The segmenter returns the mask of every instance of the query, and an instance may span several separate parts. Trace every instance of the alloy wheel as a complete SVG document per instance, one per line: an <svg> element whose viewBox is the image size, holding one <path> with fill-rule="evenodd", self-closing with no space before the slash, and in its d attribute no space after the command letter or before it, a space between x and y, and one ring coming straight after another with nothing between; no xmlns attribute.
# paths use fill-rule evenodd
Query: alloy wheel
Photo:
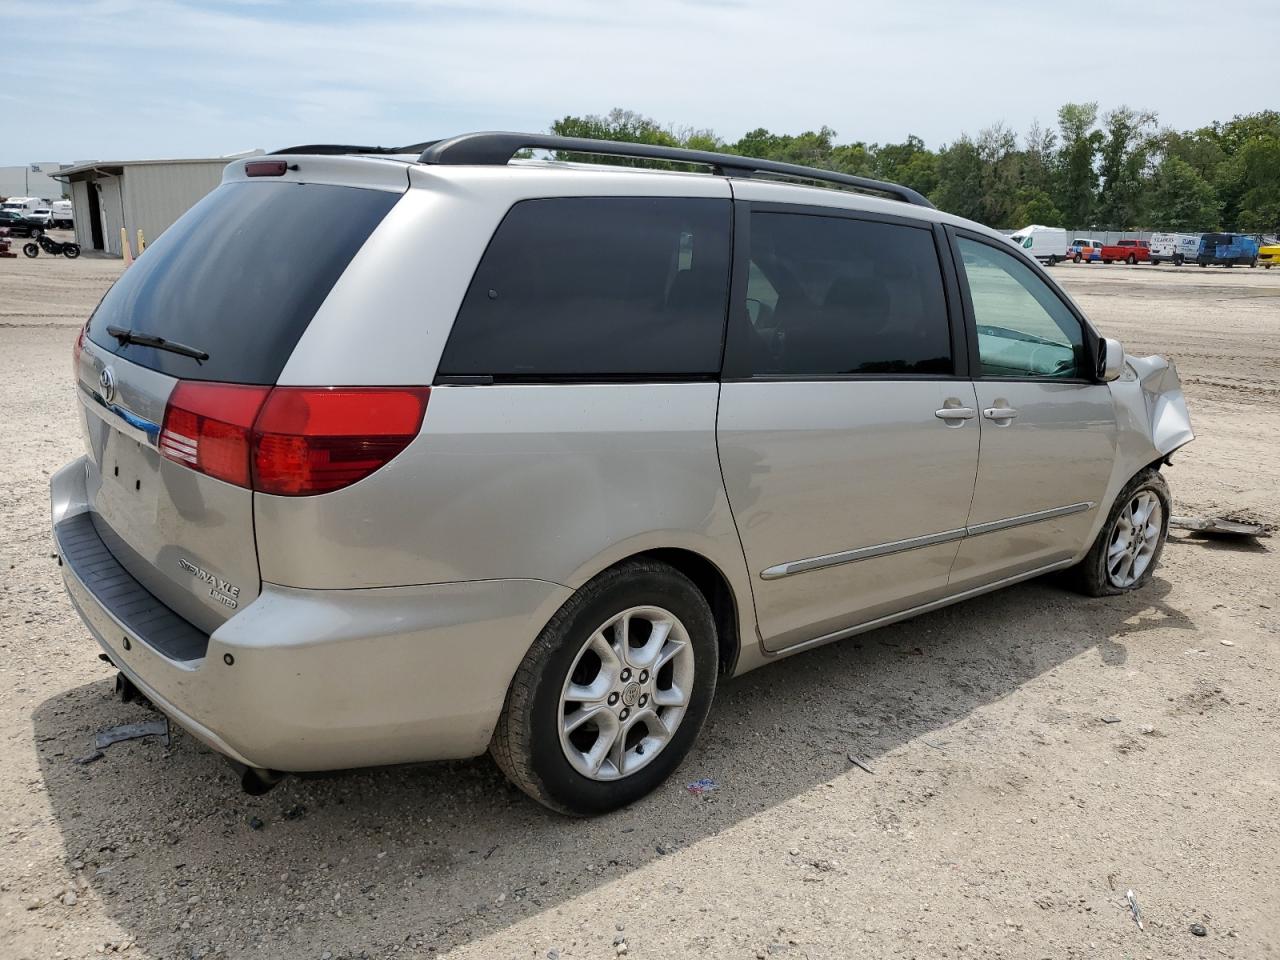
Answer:
<svg viewBox="0 0 1280 960"><path fill-rule="evenodd" d="M1137 492L1116 519L1106 557L1107 578L1117 588L1127 588L1136 583L1147 570L1159 545L1163 527L1163 509L1159 498L1148 489Z"/></svg>
<svg viewBox="0 0 1280 960"><path fill-rule="evenodd" d="M596 781L619 780L648 765L670 742L689 707L695 673L694 649L684 625L671 612L656 606L637 606L618 613L593 631L577 654L561 692L558 715L560 742L566 758L579 774Z"/></svg>

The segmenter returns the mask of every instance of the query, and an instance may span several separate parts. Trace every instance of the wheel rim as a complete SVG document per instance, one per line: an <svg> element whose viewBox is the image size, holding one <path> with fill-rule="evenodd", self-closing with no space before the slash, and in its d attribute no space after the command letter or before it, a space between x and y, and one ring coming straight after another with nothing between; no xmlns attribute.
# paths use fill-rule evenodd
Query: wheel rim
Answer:
<svg viewBox="0 0 1280 960"><path fill-rule="evenodd" d="M591 780L610 781L629 776L651 763L670 742L688 710L695 672L693 645L683 624L671 612L655 606L636 606L618 613L595 630L579 650L562 689L557 717L563 753L577 772Z"/></svg>
<svg viewBox="0 0 1280 960"><path fill-rule="evenodd" d="M1149 568L1160 541L1163 524L1163 510L1159 498L1148 489L1136 494L1121 512L1116 521L1107 554L1107 576L1112 585L1123 588L1131 586L1138 581Z"/></svg>

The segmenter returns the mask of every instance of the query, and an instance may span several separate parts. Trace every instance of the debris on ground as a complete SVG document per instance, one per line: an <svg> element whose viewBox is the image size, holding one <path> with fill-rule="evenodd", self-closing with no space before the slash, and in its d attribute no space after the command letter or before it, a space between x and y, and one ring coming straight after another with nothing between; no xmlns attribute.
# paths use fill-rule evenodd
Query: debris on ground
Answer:
<svg viewBox="0 0 1280 960"><path fill-rule="evenodd" d="M708 793L718 790L719 786L713 778L703 778L694 782L687 784L686 788L689 793L695 796L702 796Z"/></svg>
<svg viewBox="0 0 1280 960"><path fill-rule="evenodd" d="M306 814L307 810L306 806L299 803L291 806L283 811L283 817L287 820L293 820L300 819Z"/></svg>
<svg viewBox="0 0 1280 960"><path fill-rule="evenodd" d="M869 774L874 775L874 770L866 763L854 754L850 752L847 756L848 761Z"/></svg>
<svg viewBox="0 0 1280 960"><path fill-rule="evenodd" d="M170 742L169 724L167 718L163 717L157 719L114 726L98 732L96 736L96 748L102 750L118 742L152 736L163 737L163 742L167 747Z"/></svg>
<svg viewBox="0 0 1280 960"><path fill-rule="evenodd" d="M1210 536L1246 537L1255 538L1269 536L1271 531L1268 524L1222 517L1205 518L1186 516L1171 516L1169 522L1170 527L1187 530L1199 534Z"/></svg>
<svg viewBox="0 0 1280 960"><path fill-rule="evenodd" d="M1132 915L1135 922L1140 930L1145 930L1140 908L1133 890L1129 889L1126 893L1126 898Z"/></svg>
<svg viewBox="0 0 1280 960"><path fill-rule="evenodd" d="M80 765L87 765L104 758L105 754L100 750L96 749L83 756L74 759L73 762Z"/></svg>
<svg viewBox="0 0 1280 960"><path fill-rule="evenodd" d="M1115 724L1121 722L1121 717L1107 716L1100 718L1104 724Z"/></svg>
<svg viewBox="0 0 1280 960"><path fill-rule="evenodd" d="M251 830L261 830L265 824L258 816L251 816L247 822Z"/></svg>
<svg viewBox="0 0 1280 960"><path fill-rule="evenodd" d="M1207 936L1207 929L1203 924L1197 923L1192 923L1190 926L1190 931L1194 936L1201 937Z"/></svg>

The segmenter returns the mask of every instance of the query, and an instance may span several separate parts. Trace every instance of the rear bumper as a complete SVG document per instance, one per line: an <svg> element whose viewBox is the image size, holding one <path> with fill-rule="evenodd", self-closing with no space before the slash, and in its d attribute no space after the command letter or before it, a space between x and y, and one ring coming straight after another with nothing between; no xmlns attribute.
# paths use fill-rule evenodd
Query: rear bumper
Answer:
<svg viewBox="0 0 1280 960"><path fill-rule="evenodd" d="M514 672L540 629L571 592L566 586L537 580L489 580L376 589L306 590L264 584L261 595L208 636L203 652L198 638L184 635L179 619L115 563L104 546L98 551L85 494L83 458L60 470L51 481L52 519L67 590L81 618L116 666L169 717L213 749L246 766L297 772L475 756L486 749Z"/></svg>

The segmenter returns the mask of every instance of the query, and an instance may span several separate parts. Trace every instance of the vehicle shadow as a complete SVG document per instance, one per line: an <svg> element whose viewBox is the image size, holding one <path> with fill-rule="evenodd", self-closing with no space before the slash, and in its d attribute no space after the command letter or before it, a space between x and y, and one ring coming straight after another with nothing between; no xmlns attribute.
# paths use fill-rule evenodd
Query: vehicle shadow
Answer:
<svg viewBox="0 0 1280 960"><path fill-rule="evenodd" d="M643 801L607 817L579 821L549 813L509 786L489 759L359 771L306 779L290 778L265 797L246 797L224 761L176 728L170 748L154 740L118 744L96 763L77 764L97 728L144 718L143 708L113 700L108 679L66 691L38 706L33 719L43 776L68 861L77 860L105 912L155 956L200 956L218 943L223 956L247 955L265 940L269 955L383 956L396 947L439 952L488 936L853 771L850 752L874 770L888 752L922 740L945 757L949 726L1071 659L1096 649L1101 670L1121 665L1149 628L1195 630L1194 623L1164 601L1170 584L1158 579L1139 593L1094 601L1067 592L1051 580L1034 581L785 660L723 685L697 747L671 781ZM701 798L690 794L687 783L713 777L719 789ZM1070 704L1044 704L1045 722L1061 721ZM1076 712L1092 719L1097 708L1081 703Z"/></svg>

